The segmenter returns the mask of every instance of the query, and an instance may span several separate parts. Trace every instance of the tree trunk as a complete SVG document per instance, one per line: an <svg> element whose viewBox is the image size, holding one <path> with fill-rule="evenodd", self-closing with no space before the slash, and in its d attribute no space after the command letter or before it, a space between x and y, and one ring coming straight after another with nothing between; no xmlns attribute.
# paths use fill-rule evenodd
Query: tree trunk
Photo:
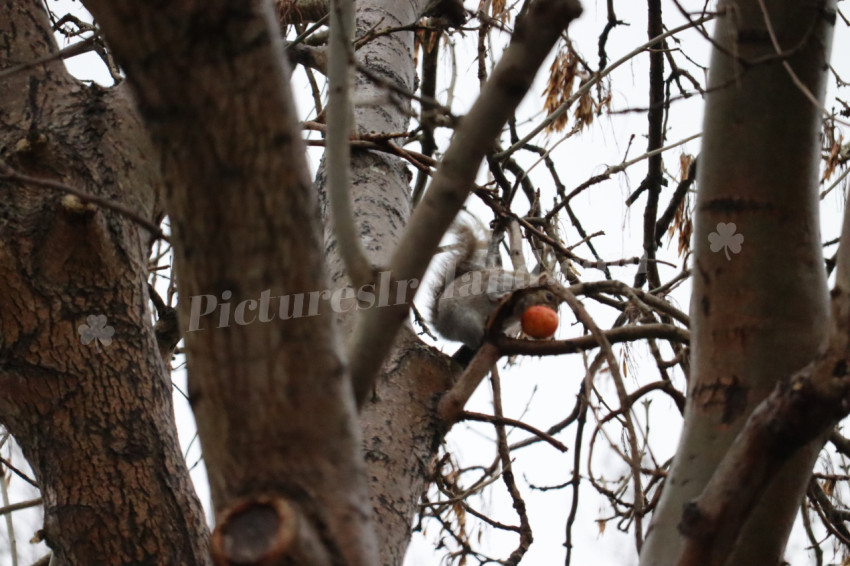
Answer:
<svg viewBox="0 0 850 566"><path fill-rule="evenodd" d="M826 337L828 315L826 281L820 237L817 192L821 111L809 98L823 99L830 42L835 15L833 6L777 0L766 2L769 18L765 19L758 2L722 2L715 35L716 47L712 56L699 175L695 233L694 284L691 307L693 346L689 390L683 434L640 558L643 566L677 565L683 542L678 527L684 505L698 496L754 407L783 379L810 362ZM728 565L779 564L796 513L822 442L814 442L785 466L745 525ZM810 94L793 82L785 60ZM774 33L785 53L778 57L771 38Z"/></svg>
<svg viewBox="0 0 850 566"><path fill-rule="evenodd" d="M390 358L384 365L372 399L365 404L360 415L364 453L382 564L386 566L401 565L410 540L411 524L418 509L419 499L430 478L429 464L435 456L446 431L438 422L434 408L438 396L450 386L451 366L439 352L420 343L409 327L404 327ZM369 259L376 266L387 264L410 215L410 172L405 161L386 153L353 149L351 163L351 195L354 217ZM401 32L385 35L367 43L356 52L357 60L374 74L411 92L416 90L413 32ZM358 133L407 131L410 100L400 97L388 98L388 90L359 73L354 84L355 120ZM358 37L376 26L380 28L407 25L417 20L427 1L359 0L356 4ZM326 251L333 288L340 288L349 284L331 225L326 221ZM316 184L327 220L326 171L324 159L317 175ZM342 315L341 321L345 336L349 336L355 317L354 311Z"/></svg>
<svg viewBox="0 0 850 566"><path fill-rule="evenodd" d="M124 88L108 90L79 83L68 76L61 61L55 60L4 77L0 98L0 161L7 179L0 179L0 355L0 419L20 444L42 491L45 510L44 537L55 555L52 564L122 565L209 565L206 522L193 490L177 437L171 400L171 383L159 353L150 318L146 278L151 233L126 216L41 184L20 180L28 176L63 184L128 208L150 223L161 217L159 160ZM8 66L58 52L41 2L27 1L0 4L0 65ZM9 180L11 167L19 180Z"/></svg>

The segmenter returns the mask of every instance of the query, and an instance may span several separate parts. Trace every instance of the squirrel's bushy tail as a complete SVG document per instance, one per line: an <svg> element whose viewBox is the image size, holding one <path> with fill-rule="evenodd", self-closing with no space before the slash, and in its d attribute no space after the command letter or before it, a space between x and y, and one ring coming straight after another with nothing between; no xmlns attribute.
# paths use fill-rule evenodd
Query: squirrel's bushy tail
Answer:
<svg viewBox="0 0 850 566"><path fill-rule="evenodd" d="M443 261L440 275L432 290L432 320L435 320L438 313L439 298L453 281L467 273L484 269L487 249L487 243L480 234L480 230L469 222L461 220L456 220L451 230L457 242L448 248L449 252L448 258Z"/></svg>

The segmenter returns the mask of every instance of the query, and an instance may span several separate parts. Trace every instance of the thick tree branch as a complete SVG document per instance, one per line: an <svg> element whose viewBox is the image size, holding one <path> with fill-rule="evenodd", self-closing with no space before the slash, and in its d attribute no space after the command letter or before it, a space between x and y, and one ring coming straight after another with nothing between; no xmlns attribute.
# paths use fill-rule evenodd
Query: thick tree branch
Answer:
<svg viewBox="0 0 850 566"><path fill-rule="evenodd" d="M0 246L15 246L15 254L0 254L0 310L3 321L0 352L4 367L0 384L0 421L16 437L42 491L45 515L42 537L51 548L53 565L110 563L114 565L158 561L195 566L208 564L207 531L174 428L171 387L160 360L146 303L147 255L151 239L139 223L158 233L157 220L162 212L160 162L125 87L108 89L78 82L65 69L43 1L28 0L0 5L0 67L9 70L2 76L0 146L3 150ZM87 320L105 324L95 330Z"/></svg>
<svg viewBox="0 0 850 566"><path fill-rule="evenodd" d="M168 211L172 224L182 323L192 330L185 334L190 400L196 418L216 512L233 515L235 506L279 497L287 502L305 527L294 534L319 533L328 563L370 566L377 563L377 546L371 520L355 407L329 302L321 242L318 205L308 169L289 84L289 72L274 16L266 3L219 0L197 4L180 2L157 6L121 0L92 0L86 5L98 20L124 70L163 160L168 187ZM201 313L221 299L225 323L203 320ZM290 296L308 296L308 312L291 310ZM259 562L272 559L276 546L268 539L262 547L271 555L252 555ZM239 537L231 542L250 553L251 537ZM294 549L312 545L308 539L290 545ZM264 529L263 536L272 537L277 531Z"/></svg>
<svg viewBox="0 0 850 566"><path fill-rule="evenodd" d="M680 444L656 508L641 557L642 566L681 564L742 566L779 563L828 424L837 417L845 379L835 366L845 355L846 343L827 345L836 338L822 322L830 317L825 272L820 266L823 260L817 205L818 147L822 121L817 108L794 86L776 53L758 3L720 2L721 15L714 33L720 47L713 51L707 91L693 238L692 340L687 411ZM770 3L770 12L784 46L799 46L787 60L811 91L822 96L826 87L826 66L832 34L831 3L807 4L779 1ZM736 249L726 257L716 246L719 231L741 232L725 242ZM832 312L847 299L835 296Z"/></svg>
<svg viewBox="0 0 850 566"><path fill-rule="evenodd" d="M770 396L756 408L698 499L686 507L679 527L686 540L679 566L720 566L724 564L751 512L783 465L805 445L823 436L850 412L850 384L848 338L850 327L846 318L844 322L837 324L827 350L815 361L788 381L782 380ZM833 292L833 311L835 315L850 316L850 297L846 289Z"/></svg>
<svg viewBox="0 0 850 566"><path fill-rule="evenodd" d="M459 379L450 390L441 398L437 412L441 420L449 427L463 417L463 409L466 403L497 361L502 355L497 346L490 342L485 342L479 349Z"/></svg>

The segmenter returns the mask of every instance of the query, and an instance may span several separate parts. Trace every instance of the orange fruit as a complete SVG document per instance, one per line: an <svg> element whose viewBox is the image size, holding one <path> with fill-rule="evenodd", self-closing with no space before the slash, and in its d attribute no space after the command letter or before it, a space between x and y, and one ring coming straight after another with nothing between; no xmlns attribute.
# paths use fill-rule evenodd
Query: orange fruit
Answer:
<svg viewBox="0 0 850 566"><path fill-rule="evenodd" d="M541 305L536 305L527 309L523 314L521 318L521 326L524 333L533 338L540 339L548 338L554 335L559 323L558 315L556 311L547 306Z"/></svg>

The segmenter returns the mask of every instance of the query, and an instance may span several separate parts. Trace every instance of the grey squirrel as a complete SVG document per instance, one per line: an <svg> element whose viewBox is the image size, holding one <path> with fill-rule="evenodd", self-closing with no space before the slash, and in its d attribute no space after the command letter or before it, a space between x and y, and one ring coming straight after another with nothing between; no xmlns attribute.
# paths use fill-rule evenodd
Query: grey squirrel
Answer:
<svg viewBox="0 0 850 566"><path fill-rule="evenodd" d="M431 321L438 333L447 339L460 342L473 352L479 348L484 340L487 323L501 303L507 296L519 289L535 287L544 283L547 275L531 275L526 271L511 272L500 267L486 267L487 243L477 235L473 227L465 223L458 223L453 231L457 239L457 243L438 283L435 287ZM530 306L545 305L557 310L559 302L553 293L544 287L525 293L519 298L506 318L501 330L509 335L518 333L521 316ZM456 359L469 357L470 352L457 352Z"/></svg>

